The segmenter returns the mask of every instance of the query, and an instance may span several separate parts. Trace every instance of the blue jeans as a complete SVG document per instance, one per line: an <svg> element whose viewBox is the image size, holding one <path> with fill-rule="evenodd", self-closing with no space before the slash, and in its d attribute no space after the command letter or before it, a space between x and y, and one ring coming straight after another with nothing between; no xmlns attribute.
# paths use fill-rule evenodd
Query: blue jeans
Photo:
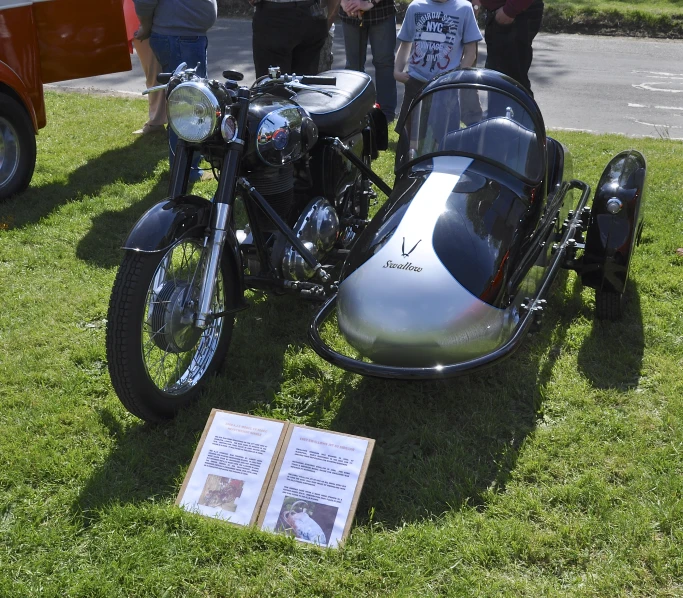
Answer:
<svg viewBox="0 0 683 598"><path fill-rule="evenodd" d="M189 68L197 68L197 75L207 77L207 54L208 40L206 36L171 36L152 33L149 40L150 46L161 66L161 72L167 73L172 72L183 62L187 63ZM172 169L178 137L169 125L168 129L169 139L169 161ZM202 172L198 167L201 156L197 152L193 158L190 176L190 182L194 182L201 178Z"/></svg>
<svg viewBox="0 0 683 598"><path fill-rule="evenodd" d="M343 21L343 28L346 57L346 68L364 72L367 55L367 45L369 40L372 52L372 61L375 68L375 83L377 95L377 102L389 121L394 119L397 106L397 89L394 77L394 56L396 44L396 22L394 15L379 22L361 27Z"/></svg>

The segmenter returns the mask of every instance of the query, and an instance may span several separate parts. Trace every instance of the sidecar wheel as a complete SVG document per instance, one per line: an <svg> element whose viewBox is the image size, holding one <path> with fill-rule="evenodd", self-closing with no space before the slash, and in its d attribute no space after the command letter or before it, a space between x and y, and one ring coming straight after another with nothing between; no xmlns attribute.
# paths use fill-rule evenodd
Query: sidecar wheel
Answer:
<svg viewBox="0 0 683 598"><path fill-rule="evenodd" d="M27 112L22 105L13 98L5 94L0 93L0 200L6 199L25 190L30 182L34 171L36 160L36 143L33 125Z"/></svg>
<svg viewBox="0 0 683 598"><path fill-rule="evenodd" d="M127 253L117 274L110 301L107 326L106 345L109 372L113 386L119 398L128 411L146 421L156 422L172 418L183 407L196 399L209 378L219 370L227 353L234 323L234 316L218 317L204 331L193 326L192 312L200 294L198 284L204 261L202 243L197 239L184 239L162 254L143 254ZM216 314L225 310L227 285L234 284L236 273L232 272L233 267L227 259L220 269L212 304L212 311Z"/></svg>
<svg viewBox="0 0 683 598"><path fill-rule="evenodd" d="M597 319L602 320L616 321L621 319L623 315L623 294L611 291L604 291L596 288L595 293L595 307Z"/></svg>

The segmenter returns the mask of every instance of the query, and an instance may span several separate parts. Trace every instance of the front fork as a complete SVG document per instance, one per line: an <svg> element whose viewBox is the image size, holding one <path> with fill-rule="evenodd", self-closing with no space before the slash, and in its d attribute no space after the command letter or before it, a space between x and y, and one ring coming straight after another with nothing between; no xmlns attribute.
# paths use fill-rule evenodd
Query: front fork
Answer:
<svg viewBox="0 0 683 598"><path fill-rule="evenodd" d="M237 136L229 145L223 162L220 178L215 196L208 237L205 248L206 262L201 274L200 285L200 291L195 320L195 327L205 329L210 325L214 318L211 308L217 282L217 276L220 266L231 220L236 194L236 184L245 143L247 118L249 103L249 92L245 89L239 89L237 97L238 108L237 125Z"/></svg>

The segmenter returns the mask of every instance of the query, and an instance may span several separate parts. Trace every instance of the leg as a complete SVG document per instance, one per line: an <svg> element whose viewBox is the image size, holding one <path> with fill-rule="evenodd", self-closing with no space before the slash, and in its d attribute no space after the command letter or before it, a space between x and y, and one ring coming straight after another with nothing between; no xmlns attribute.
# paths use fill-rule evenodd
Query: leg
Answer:
<svg viewBox="0 0 683 598"><path fill-rule="evenodd" d="M321 10L318 4L311 6L306 6L292 10L293 15L296 20L301 34L292 52L292 71L297 74L316 75L318 71L321 51L328 36L327 21L322 12L319 17L311 14L312 9Z"/></svg>
<svg viewBox="0 0 683 598"><path fill-rule="evenodd" d="M254 64L257 78L266 75L270 66L278 66L283 73L290 73L292 69L292 50L294 46L292 39L291 32L297 30L298 24L291 19L291 8L278 6L275 2L262 2L257 3L252 22L252 43Z"/></svg>
<svg viewBox="0 0 683 598"><path fill-rule="evenodd" d="M346 57L346 69L364 72L364 67L367 55L367 39L368 41L367 27L361 27L344 22L342 22L343 28Z"/></svg>
<svg viewBox="0 0 683 598"><path fill-rule="evenodd" d="M133 44L146 77L146 87L150 88L158 85L157 77L161 70L161 66L159 62L156 58L151 48L148 40L141 41L134 39ZM165 96L163 91L159 91L148 95L149 109L148 120L146 124L154 127L158 126L162 126L167 123Z"/></svg>
<svg viewBox="0 0 683 598"><path fill-rule="evenodd" d="M520 15L524 17L525 26L523 31L520 31L520 42L519 46L520 54L520 64L525 76L526 83L523 83L533 97L528 73L531 66L533 55L532 43L540 29L544 7L542 0L536 0L529 8Z"/></svg>
<svg viewBox="0 0 683 598"><path fill-rule="evenodd" d="M370 44L372 51L376 77L377 102L390 123L396 117L397 97L396 82L393 75L394 67L394 58L396 46L396 25L395 16L392 16L368 27Z"/></svg>
<svg viewBox="0 0 683 598"><path fill-rule="evenodd" d="M318 70L321 72L329 70L332 68L333 60L333 51L334 35L335 25L333 24L329 32L322 50L320 54L320 60Z"/></svg>
<svg viewBox="0 0 683 598"><path fill-rule="evenodd" d="M197 74L206 78L207 70L207 54L208 40L206 36L191 36L187 37L171 36L165 36L152 33L149 44L162 67L163 72L171 72L180 64L185 61L190 68L198 67ZM192 161L192 168L189 181L193 182L200 179L203 173L198 167L201 156L196 151ZM175 132L169 126L169 162L172 167L175 154L175 148L178 138Z"/></svg>
<svg viewBox="0 0 683 598"><path fill-rule="evenodd" d="M536 0L527 10L519 14L511 25L503 26L496 23L492 15L488 16L485 31L485 38L487 46L487 54L486 67L503 73L511 77L521 84L533 96L528 74L532 59L532 42L540 28L543 11L543 0Z"/></svg>
<svg viewBox="0 0 683 598"><path fill-rule="evenodd" d="M516 18L511 25L499 25L491 12L487 18L485 30L485 38L487 50L486 68L495 70L511 77L524 86L523 70L519 60L519 42L517 33L519 24Z"/></svg>
<svg viewBox="0 0 683 598"><path fill-rule="evenodd" d="M398 119L396 124L395 131L400 134L402 134L409 108L413 100L424 86L426 83L412 77L411 76L405 85L403 101Z"/></svg>

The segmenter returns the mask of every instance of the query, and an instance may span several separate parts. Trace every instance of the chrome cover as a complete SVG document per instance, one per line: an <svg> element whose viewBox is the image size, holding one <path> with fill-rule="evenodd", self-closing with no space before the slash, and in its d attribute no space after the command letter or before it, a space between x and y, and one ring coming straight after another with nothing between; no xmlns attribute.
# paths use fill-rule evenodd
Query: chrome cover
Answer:
<svg viewBox="0 0 683 598"><path fill-rule="evenodd" d="M408 207L394 234L379 251L341 283L338 298L338 321L340 330L348 342L365 356L382 364L415 366L444 364L469 359L489 353L503 344L508 338L518 319L519 298L507 309L494 308L473 295L454 279L436 255L432 245L432 236L436 221L446 208L446 203L456 183L472 162L468 157L438 157L433 160L434 169Z"/></svg>
<svg viewBox="0 0 683 598"><path fill-rule="evenodd" d="M339 231L339 220L335 209L325 198L319 197L312 200L299 218L293 230L302 241L308 250L318 259L331 250L335 244ZM292 245L287 244L284 250L281 264L283 275L290 280L305 280L313 276L314 272Z"/></svg>
<svg viewBox="0 0 683 598"><path fill-rule="evenodd" d="M302 141L302 128L305 114L302 109L294 105L280 108L268 113L262 120L258 128L256 139L256 146L257 152L262 161L271 166L281 166L299 158L304 151Z"/></svg>

